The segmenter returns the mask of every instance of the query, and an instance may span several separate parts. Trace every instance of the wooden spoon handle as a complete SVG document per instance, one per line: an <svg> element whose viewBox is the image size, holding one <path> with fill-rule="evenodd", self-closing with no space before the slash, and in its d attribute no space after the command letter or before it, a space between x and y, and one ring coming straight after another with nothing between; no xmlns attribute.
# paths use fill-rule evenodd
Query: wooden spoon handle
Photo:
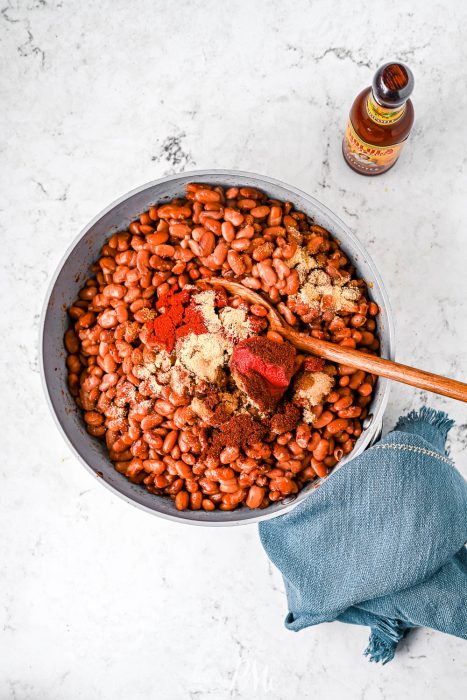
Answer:
<svg viewBox="0 0 467 700"><path fill-rule="evenodd" d="M465 402L467 402L467 384L462 382L428 372L356 350L313 338L285 327L276 327L275 330L280 333L296 347L300 349L326 359L422 389Z"/></svg>

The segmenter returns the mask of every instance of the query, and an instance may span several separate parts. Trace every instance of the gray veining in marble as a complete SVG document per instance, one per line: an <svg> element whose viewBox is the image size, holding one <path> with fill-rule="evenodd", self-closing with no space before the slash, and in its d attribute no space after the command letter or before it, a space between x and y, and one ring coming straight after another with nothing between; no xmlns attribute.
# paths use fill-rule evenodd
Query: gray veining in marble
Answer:
<svg viewBox="0 0 467 700"><path fill-rule="evenodd" d="M37 362L38 317L47 284L64 249L83 225L108 203L131 188L168 173L197 168L239 168L277 177L310 192L342 217L364 242L383 275L395 311L398 360L467 379L466 211L467 9L464 2L298 0L294 2L187 0L88 1L6 0L0 11L2 135L0 291L5 304L0 321L3 341L1 407L3 422L0 503L0 697L27 700L127 699L338 698L373 700L461 698L467 684L466 642L428 630L417 630L403 643L395 661L383 668L368 664L361 655L368 632L336 623L292 634L282 627L285 604L280 577L261 552L255 527L221 531L175 526L133 509L100 487L71 456L49 416L41 390ZM398 166L380 178L367 179L351 172L341 158L340 143L350 103L380 63L393 58L405 59L414 70L416 127ZM394 385L385 426L390 429L400 413L427 403L448 411L458 422L450 437L451 453L466 476L467 417L464 405Z"/></svg>

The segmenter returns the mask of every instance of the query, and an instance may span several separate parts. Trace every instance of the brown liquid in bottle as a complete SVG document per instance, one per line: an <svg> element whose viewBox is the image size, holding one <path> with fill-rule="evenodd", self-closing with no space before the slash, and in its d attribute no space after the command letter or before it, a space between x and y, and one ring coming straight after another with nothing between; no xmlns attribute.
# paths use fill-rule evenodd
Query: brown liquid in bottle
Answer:
<svg viewBox="0 0 467 700"><path fill-rule="evenodd" d="M378 175L390 169L398 158L413 125L414 115L413 105L409 97L413 90L414 84L413 74L408 67L400 63L389 63L382 66L375 74L372 86L364 89L356 98L351 108L343 143L343 155L348 165L358 173L368 175Z"/></svg>

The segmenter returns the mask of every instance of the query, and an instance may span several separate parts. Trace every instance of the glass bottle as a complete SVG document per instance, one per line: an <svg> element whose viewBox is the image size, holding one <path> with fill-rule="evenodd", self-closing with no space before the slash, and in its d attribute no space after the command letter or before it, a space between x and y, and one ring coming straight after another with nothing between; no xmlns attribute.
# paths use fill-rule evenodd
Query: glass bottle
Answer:
<svg viewBox="0 0 467 700"><path fill-rule="evenodd" d="M372 87L365 88L356 98L351 108L343 142L343 155L348 165L357 172L366 175L378 175L390 169L397 160L412 128L414 117L413 105L409 97L414 89L414 78L410 69L402 63L387 63L379 68L374 77Z"/></svg>

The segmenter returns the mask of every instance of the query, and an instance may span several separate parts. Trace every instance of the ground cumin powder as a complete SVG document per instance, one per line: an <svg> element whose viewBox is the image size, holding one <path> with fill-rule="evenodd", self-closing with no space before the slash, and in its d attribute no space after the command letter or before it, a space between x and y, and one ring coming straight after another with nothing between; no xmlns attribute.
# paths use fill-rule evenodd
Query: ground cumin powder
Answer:
<svg viewBox="0 0 467 700"><path fill-rule="evenodd" d="M218 378L219 370L227 361L232 351L232 345L228 340L217 334L205 333L206 334L196 335L192 334L183 339L177 347L178 360L186 369L199 378L215 384Z"/></svg>
<svg viewBox="0 0 467 700"><path fill-rule="evenodd" d="M329 275L322 270L312 270L299 290L297 296L298 300L301 301L311 307L319 307L323 302L326 308L334 311L353 312L357 311L356 301L360 298L361 294L359 289L342 283L334 284Z"/></svg>
<svg viewBox="0 0 467 700"><path fill-rule="evenodd" d="M330 392L334 383L334 379L324 372L309 372L305 371L295 384L294 400L303 407L303 418L306 423L312 423L315 419L315 415L311 409L315 406L319 405Z"/></svg>
<svg viewBox="0 0 467 700"><path fill-rule="evenodd" d="M251 330L246 311L240 308L234 308L226 305L223 299L219 305L218 293L213 290L205 290L194 295L193 300L201 314L208 330L212 333L220 333L223 331L229 338L236 339L243 339L251 335Z"/></svg>
<svg viewBox="0 0 467 700"><path fill-rule="evenodd" d="M285 261L288 266L297 270L300 282L303 283L306 279L310 271L318 267L318 265L315 258L309 254L302 247L298 247L292 257Z"/></svg>

